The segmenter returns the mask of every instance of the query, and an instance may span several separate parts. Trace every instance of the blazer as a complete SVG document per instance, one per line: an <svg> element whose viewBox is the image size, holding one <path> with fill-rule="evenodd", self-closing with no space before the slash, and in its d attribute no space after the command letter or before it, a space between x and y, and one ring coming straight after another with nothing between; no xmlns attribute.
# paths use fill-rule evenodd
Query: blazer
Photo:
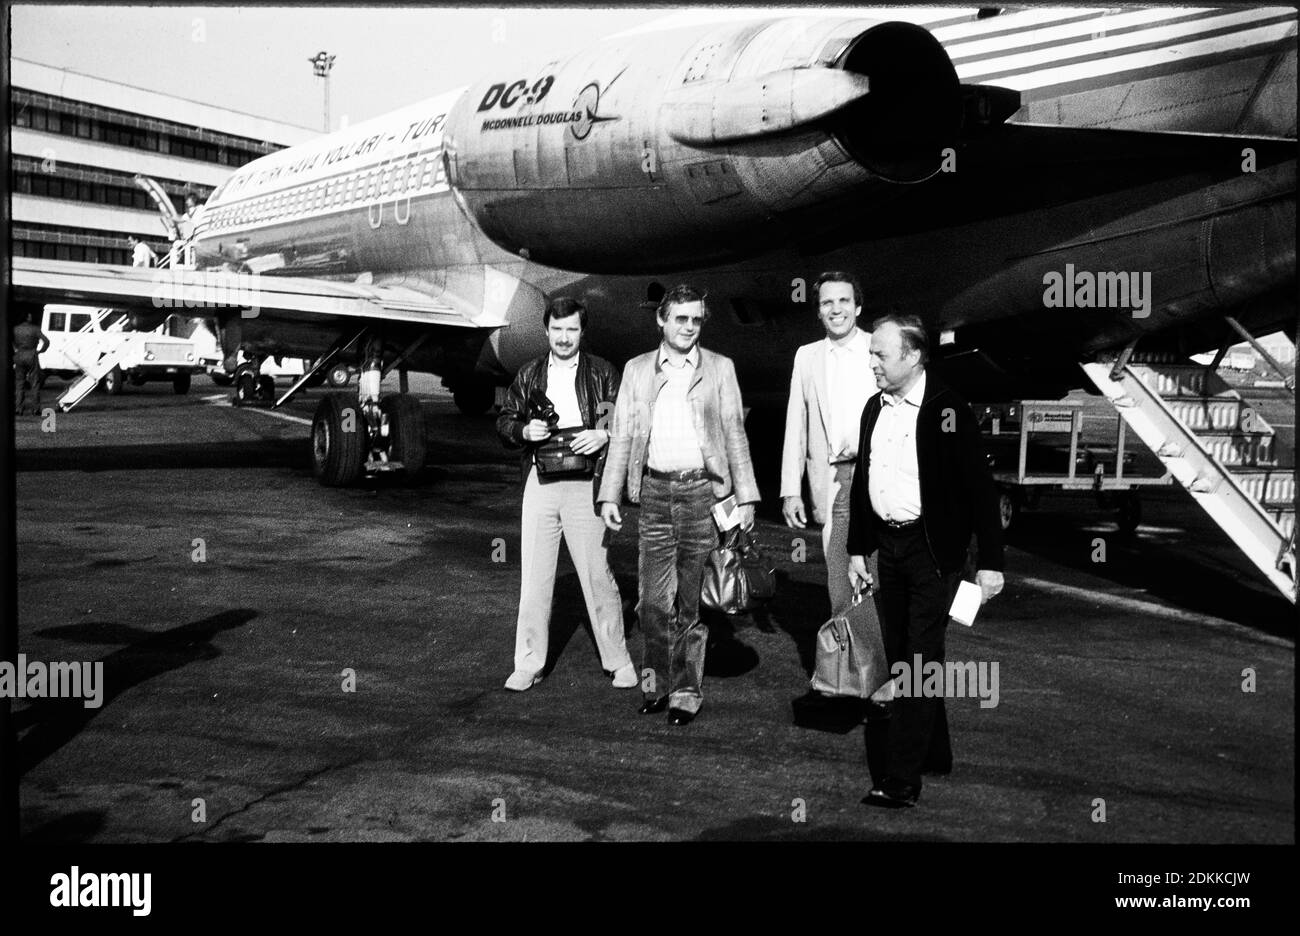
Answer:
<svg viewBox="0 0 1300 936"><path fill-rule="evenodd" d="M722 499L734 492L738 503L754 503L760 500L743 421L742 398L731 359L699 347L700 362L688 391L696 434L700 442L704 466L711 480L715 497ZM597 501L620 504L624 493L632 503L639 503L642 477L647 465L649 439L657 395L667 380L659 365L660 346L632 359L626 364L615 409L605 470Z"/></svg>
<svg viewBox="0 0 1300 936"><path fill-rule="evenodd" d="M968 404L929 371L917 420L916 439L920 487L922 525L931 556L939 572L946 575L965 568L973 532L977 546L976 569L998 571L1003 570L1003 543L996 490L985 457L984 447L977 421ZM868 555L877 548L876 522L869 495L871 436L883 405L880 392L870 397L862 416L857 467L852 488L848 546L849 555Z"/></svg>
<svg viewBox="0 0 1300 936"><path fill-rule="evenodd" d="M543 355L526 363L520 369L510 387L496 423L497 433L507 448L521 448L521 479L526 480L538 443L528 442L522 431L529 421L528 396L534 388L546 393L550 352ZM575 383L575 394L586 428L604 428L619 391L620 378L616 369L602 358L579 351ZM593 497L599 486L608 450L608 444L599 454L593 485Z"/></svg>
<svg viewBox="0 0 1300 936"><path fill-rule="evenodd" d="M794 360L785 425L780 488L780 497L802 497L802 478L807 476L811 500L811 515L814 522L824 524L830 511L828 474L829 454L829 413L823 409L823 402L828 400L826 381L826 340L820 340L798 347Z"/></svg>

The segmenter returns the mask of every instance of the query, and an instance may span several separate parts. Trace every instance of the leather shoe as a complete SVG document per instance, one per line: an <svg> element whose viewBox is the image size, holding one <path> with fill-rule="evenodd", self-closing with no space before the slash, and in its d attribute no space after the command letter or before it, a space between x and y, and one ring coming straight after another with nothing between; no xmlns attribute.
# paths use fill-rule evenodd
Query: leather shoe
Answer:
<svg viewBox="0 0 1300 936"><path fill-rule="evenodd" d="M916 807L919 796L920 788L904 785L894 785L887 782L878 787L872 788L867 795L861 800L862 804L895 809Z"/></svg>
<svg viewBox="0 0 1300 936"><path fill-rule="evenodd" d="M864 707L865 711L864 722L871 723L875 723L889 720L892 716L892 702L884 702L868 699Z"/></svg>
<svg viewBox="0 0 1300 936"><path fill-rule="evenodd" d="M516 670L510 675L505 684L505 688L510 690L519 692L526 691L543 680L540 674L531 674Z"/></svg>
<svg viewBox="0 0 1300 936"><path fill-rule="evenodd" d="M665 696L658 699L645 701L638 710L638 714L646 715L649 714L656 714L663 711L667 708L669 699Z"/></svg>
<svg viewBox="0 0 1300 936"><path fill-rule="evenodd" d="M683 726L692 722L698 713L676 708L669 708L669 723L678 726Z"/></svg>

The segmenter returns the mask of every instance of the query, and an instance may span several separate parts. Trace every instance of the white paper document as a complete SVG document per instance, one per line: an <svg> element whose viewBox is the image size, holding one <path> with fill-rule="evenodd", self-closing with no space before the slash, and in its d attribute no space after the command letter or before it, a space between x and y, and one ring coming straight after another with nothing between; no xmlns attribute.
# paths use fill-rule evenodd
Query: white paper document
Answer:
<svg viewBox="0 0 1300 936"><path fill-rule="evenodd" d="M964 580L960 582L949 611L950 617L957 622L966 626L972 626L980 606L982 598L982 589L977 584Z"/></svg>
<svg viewBox="0 0 1300 936"><path fill-rule="evenodd" d="M713 506L713 516L720 531L725 532L737 526L742 522L738 504L734 495L729 496Z"/></svg>

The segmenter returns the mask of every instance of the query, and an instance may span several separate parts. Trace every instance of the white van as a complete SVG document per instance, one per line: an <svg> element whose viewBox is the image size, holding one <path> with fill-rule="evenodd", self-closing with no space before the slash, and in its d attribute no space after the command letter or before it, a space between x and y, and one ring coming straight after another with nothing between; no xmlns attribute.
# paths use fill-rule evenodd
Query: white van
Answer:
<svg viewBox="0 0 1300 936"><path fill-rule="evenodd" d="M170 380L177 394L188 393L193 373L202 372L203 362L194 341L166 334L166 324L153 332L140 332L132 329L129 315L124 310L53 304L45 306L41 326L51 345L40 356L40 365L45 374L71 379L95 365L106 354L114 354L118 360L103 376L102 385L109 394L120 394L126 381L139 385L151 380Z"/></svg>

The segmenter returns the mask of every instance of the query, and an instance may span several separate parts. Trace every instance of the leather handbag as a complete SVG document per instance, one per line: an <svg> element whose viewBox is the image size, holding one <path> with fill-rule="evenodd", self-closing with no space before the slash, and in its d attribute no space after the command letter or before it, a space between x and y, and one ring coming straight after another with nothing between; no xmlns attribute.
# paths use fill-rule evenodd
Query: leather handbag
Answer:
<svg viewBox="0 0 1300 936"><path fill-rule="evenodd" d="M570 447L574 439L586 429L582 427L556 429L552 435L538 446L535 453L535 460L539 482L559 479L592 478L595 472L597 456L575 454Z"/></svg>
<svg viewBox="0 0 1300 936"><path fill-rule="evenodd" d="M723 533L719 545L712 550L707 559L701 583L701 603L704 607L731 615L751 613L776 594L775 569L760 551L750 532L740 527L736 527Z"/></svg>
<svg viewBox="0 0 1300 936"><path fill-rule="evenodd" d="M811 688L824 695L833 697L868 698L891 678L875 603L870 597L873 592L861 593L856 591L850 605L821 626L817 635L814 673L811 679Z"/></svg>

